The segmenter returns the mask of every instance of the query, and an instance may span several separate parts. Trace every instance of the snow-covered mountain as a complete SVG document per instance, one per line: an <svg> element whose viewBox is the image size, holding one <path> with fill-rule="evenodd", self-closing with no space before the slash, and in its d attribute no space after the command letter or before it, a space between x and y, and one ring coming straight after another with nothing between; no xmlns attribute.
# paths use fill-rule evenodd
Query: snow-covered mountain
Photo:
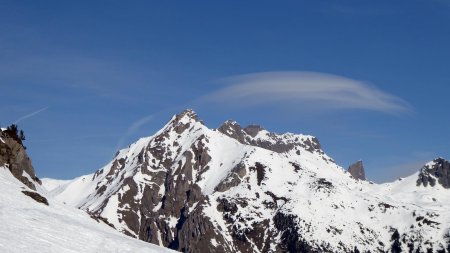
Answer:
<svg viewBox="0 0 450 253"><path fill-rule="evenodd" d="M208 129L191 109L173 117L156 135L141 139L127 148L119 151L112 161L94 173L68 181L42 180L50 195L61 202L84 210L97 220L101 220L123 233L151 243L185 252L403 252L445 252L450 250L450 214L449 163L442 159L437 159L409 177L387 184L378 184L356 179L325 154L316 138L308 135L271 133L258 126L253 125L243 128L236 122L228 121L217 129Z"/></svg>
<svg viewBox="0 0 450 253"><path fill-rule="evenodd" d="M86 212L53 200L41 186L39 180L36 176L30 160L25 151L24 145L15 138L15 133L0 128L0 252L53 252L57 253L72 252L137 252L168 253L174 251L131 238L120 233L111 228L103 222L98 222L92 219Z"/></svg>
<svg viewBox="0 0 450 253"><path fill-rule="evenodd" d="M46 196L43 192L38 193L30 189L19 181L10 173L8 168L0 167L0 252L15 252L19 253L28 252L53 252L57 253L70 252L135 252L168 253L173 251L128 237L116 231L105 224L97 222L84 212L75 208L64 205L47 197L48 205L36 201L22 192L34 193L38 196Z"/></svg>

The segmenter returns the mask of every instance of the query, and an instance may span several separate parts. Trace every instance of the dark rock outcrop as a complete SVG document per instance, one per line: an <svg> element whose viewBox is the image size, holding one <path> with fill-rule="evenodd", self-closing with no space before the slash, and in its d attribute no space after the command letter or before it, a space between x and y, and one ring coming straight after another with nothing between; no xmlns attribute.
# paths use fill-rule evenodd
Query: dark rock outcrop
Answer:
<svg viewBox="0 0 450 253"><path fill-rule="evenodd" d="M450 162L442 158L438 158L421 168L417 181L417 186L423 186L427 187L428 185L432 187L438 183L448 190L450 187Z"/></svg>
<svg viewBox="0 0 450 253"><path fill-rule="evenodd" d="M34 169L32 165L31 160L28 156L22 142L18 140L16 136L11 136L11 133L7 131L0 131L0 166L7 167L14 176L15 177L31 189L36 190L36 184L41 184L40 180L36 177Z"/></svg>
<svg viewBox="0 0 450 253"><path fill-rule="evenodd" d="M229 121L224 122L217 130L222 133L234 139L235 139L241 143L245 143L246 145L246 141L245 139L246 135L242 128L237 122L231 120L227 120Z"/></svg>
<svg viewBox="0 0 450 253"><path fill-rule="evenodd" d="M322 252L321 250L315 249L304 240L301 235L296 228L296 219L298 218L293 215L286 214L279 212L273 218L275 227L280 231L281 237L281 243L282 244L278 245L280 251L283 252L296 253L294 252L315 253Z"/></svg>
<svg viewBox="0 0 450 253"><path fill-rule="evenodd" d="M351 175L354 178L358 180L366 180L364 166L363 167L363 162L360 160L349 166L348 171Z"/></svg>
<svg viewBox="0 0 450 253"><path fill-rule="evenodd" d="M256 135L261 131L265 129L263 128L259 125L251 124L253 125L250 125L244 128L243 131L252 137L256 137Z"/></svg>
<svg viewBox="0 0 450 253"><path fill-rule="evenodd" d="M29 197L33 199L37 202L44 204L48 206L49 204L47 199L38 193L37 192L27 191L22 191L22 193Z"/></svg>

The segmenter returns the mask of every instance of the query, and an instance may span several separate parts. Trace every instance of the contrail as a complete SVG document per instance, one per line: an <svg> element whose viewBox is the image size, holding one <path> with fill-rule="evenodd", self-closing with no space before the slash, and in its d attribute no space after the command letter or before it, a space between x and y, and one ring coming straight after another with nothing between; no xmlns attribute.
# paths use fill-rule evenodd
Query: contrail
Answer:
<svg viewBox="0 0 450 253"><path fill-rule="evenodd" d="M128 136L129 136L141 127L141 126L150 121L154 118L155 114L151 114L136 121L128 128L126 133L125 134L119 141L116 146L116 150L119 150L122 146Z"/></svg>
<svg viewBox="0 0 450 253"><path fill-rule="evenodd" d="M23 116L16 120L14 123L15 124L19 123L19 122L36 115L48 109L49 107L47 106L29 114Z"/></svg>
<svg viewBox="0 0 450 253"><path fill-rule="evenodd" d="M123 148L123 146L128 137L134 133L141 127L151 121L155 118L164 113L175 110L179 110L182 108L186 108L188 104L186 104L182 106L172 106L158 111L154 113L141 118L134 122L130 125L125 133L119 141L116 146L115 151L118 151Z"/></svg>

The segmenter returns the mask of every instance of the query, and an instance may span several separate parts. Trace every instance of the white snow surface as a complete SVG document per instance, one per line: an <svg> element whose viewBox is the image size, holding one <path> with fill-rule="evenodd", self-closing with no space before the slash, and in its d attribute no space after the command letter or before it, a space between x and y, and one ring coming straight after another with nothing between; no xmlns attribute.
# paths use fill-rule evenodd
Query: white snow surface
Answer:
<svg viewBox="0 0 450 253"><path fill-rule="evenodd" d="M57 253L72 252L133 252L168 253L174 251L137 240L122 234L103 223L99 223L89 217L84 211L58 203L41 192L49 201L49 206L39 203L20 192L24 190L32 191L11 175L7 168L0 166L0 252L15 252L19 253L26 252L53 252ZM47 183L52 182L46 179Z"/></svg>
<svg viewBox="0 0 450 253"><path fill-rule="evenodd" d="M321 150L309 150L304 146L300 145L287 152L279 153L255 146L241 144L234 139L187 117L179 119L179 124L188 124L189 128L179 135L173 129L173 119L166 126L153 136L143 138L119 152L113 160L95 173L77 178L69 182L61 181L43 180L43 184L55 198L72 206L91 211L102 210L102 215L120 231L129 231L125 223L119 221L118 216L117 197L127 191L122 182L127 178L132 178L141 189L146 185L152 185L152 178L141 171L145 169L151 171L166 170L156 163L152 163L151 154L146 151L148 147L164 146L169 150L165 154L173 160L172 173L176 171L176 165L188 162L185 153L202 144L206 147L211 158L207 165L209 169L201 168L193 171L193 179L202 170L199 179L195 182L209 198L211 204L203 206L203 212L213 223L216 231L223 235L226 240L231 242L230 225L226 223L221 213L217 209L217 199L224 198L232 200L245 199L250 202L247 206L239 208L233 216L242 218L245 222L239 224L240 228L251 227L253 223L272 219L276 213L294 214L298 219L298 229L305 240L319 247L325 241L336 252L352 249L369 250L375 252L388 251L394 227L401 234L409 234L411 240L418 244L428 241L434 250L442 249L447 245L444 236L450 232L450 190L437 185L433 187L417 187L416 182L419 172L399 181L383 184L378 184L354 179ZM245 182L223 192L215 191L216 186L229 178L234 167L241 162L246 168ZM313 140L312 136L287 133L276 137L288 143L300 143ZM265 167L262 181L258 180L256 172L251 169L257 162ZM253 138L259 140L274 141L270 133L263 130ZM138 163L140 153L150 156L149 162L145 168ZM268 192L277 197L275 209L264 208L264 203L274 201ZM428 225L417 221L418 217L423 217L440 225ZM104 185L107 189L100 195L94 195L96 188ZM160 194L164 194L164 185L155 185ZM165 217L173 225L176 217ZM164 134L165 137L161 144L157 137ZM104 210L101 204L110 201ZM140 197L135 195L135 200L139 203ZM152 211L157 211L160 206L156 206ZM269 227L274 227L272 220ZM378 242L385 242L384 246Z"/></svg>
<svg viewBox="0 0 450 253"><path fill-rule="evenodd" d="M47 191L53 191L59 188L59 189L64 188L65 185L72 182L72 180L63 180L47 178L42 178L41 180Z"/></svg>

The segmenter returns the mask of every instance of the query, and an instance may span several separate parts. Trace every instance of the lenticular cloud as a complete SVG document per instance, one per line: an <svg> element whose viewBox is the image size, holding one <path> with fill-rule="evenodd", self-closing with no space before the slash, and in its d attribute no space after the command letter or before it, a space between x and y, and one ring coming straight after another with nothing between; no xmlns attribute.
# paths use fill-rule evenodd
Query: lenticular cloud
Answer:
<svg viewBox="0 0 450 253"><path fill-rule="evenodd" d="M263 72L232 77L225 80L228 86L211 94L205 98L210 101L250 104L277 103L290 102L306 102L311 105L320 105L321 108L344 109L361 109L392 113L410 111L410 106L406 101L398 97L383 91L374 86L364 82L335 75L313 72Z"/></svg>

